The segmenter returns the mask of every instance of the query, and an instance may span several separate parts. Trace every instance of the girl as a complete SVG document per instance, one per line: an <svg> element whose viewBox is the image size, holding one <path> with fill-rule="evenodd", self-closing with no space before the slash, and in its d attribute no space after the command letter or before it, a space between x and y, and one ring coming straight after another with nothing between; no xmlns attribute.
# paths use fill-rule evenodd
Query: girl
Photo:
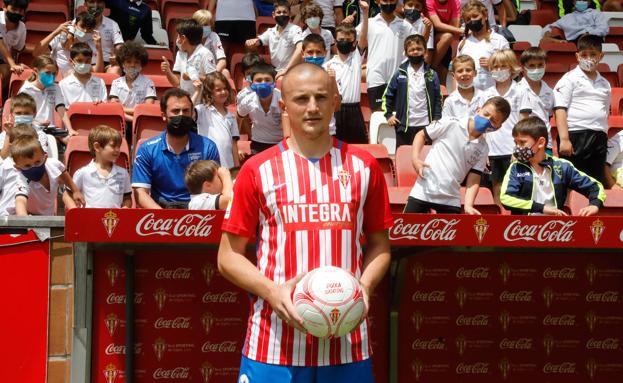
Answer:
<svg viewBox="0 0 623 383"><path fill-rule="evenodd" d="M462 17L465 22L465 38L459 43L458 50L458 55L467 55L473 58L476 65L477 75L474 82L475 87L482 90L486 89L494 85L494 81L491 76L490 71L489 59L494 52L504 49L509 49L509 44L505 38L490 29L487 8L480 2L475 0L471 0L462 8Z"/></svg>
<svg viewBox="0 0 623 383"><path fill-rule="evenodd" d="M476 73L476 68L474 60L470 56L462 55L453 59L451 65L453 76L458 88L446 98L442 112L442 117L452 117L460 119L464 117L473 117L486 101L483 97L483 91L475 88L473 84Z"/></svg>
<svg viewBox="0 0 623 383"><path fill-rule="evenodd" d="M207 75L204 81L196 81L194 85L196 90L193 96L193 101L196 106L198 134L210 138L217 146L219 153L221 167L230 168L239 166L239 157L237 143L239 136L238 126L234 115L228 111L227 106L233 102L235 96L233 90L224 75L218 72L214 72Z"/></svg>

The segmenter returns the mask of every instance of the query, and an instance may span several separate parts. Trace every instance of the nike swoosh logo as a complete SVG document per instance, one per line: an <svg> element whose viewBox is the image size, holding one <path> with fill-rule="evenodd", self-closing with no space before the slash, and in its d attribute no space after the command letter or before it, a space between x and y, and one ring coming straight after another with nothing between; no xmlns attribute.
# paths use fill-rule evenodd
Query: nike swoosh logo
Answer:
<svg viewBox="0 0 623 383"><path fill-rule="evenodd" d="M286 185L288 184L286 183L283 183L275 185L268 190L270 191L276 191L276 190L281 188Z"/></svg>

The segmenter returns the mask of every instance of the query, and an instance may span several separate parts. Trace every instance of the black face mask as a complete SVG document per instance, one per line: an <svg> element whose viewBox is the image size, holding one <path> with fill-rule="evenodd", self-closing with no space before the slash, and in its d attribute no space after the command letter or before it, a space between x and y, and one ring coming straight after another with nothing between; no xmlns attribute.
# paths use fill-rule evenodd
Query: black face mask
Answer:
<svg viewBox="0 0 623 383"><path fill-rule="evenodd" d="M405 18L412 22L412 23L416 21L421 18L421 13L419 10L413 9L405 9L404 12Z"/></svg>
<svg viewBox="0 0 623 383"><path fill-rule="evenodd" d="M191 117L183 115L180 115L169 118L167 124L167 133L175 137L181 137L186 135L192 130L196 128L196 123Z"/></svg>
<svg viewBox="0 0 623 383"><path fill-rule="evenodd" d="M290 19L291 18L287 15L278 15L280 16L275 16L275 20L278 25L282 27L284 27L289 23Z"/></svg>
<svg viewBox="0 0 623 383"><path fill-rule="evenodd" d="M421 64L424 60L424 56L422 55L415 55L413 56L408 56L408 59L411 64L416 65Z"/></svg>
<svg viewBox="0 0 623 383"><path fill-rule="evenodd" d="M21 22L23 18L24 17L20 14L7 11L5 13L6 18L11 22L14 23L18 23L20 20Z"/></svg>
<svg viewBox="0 0 623 383"><path fill-rule="evenodd" d="M336 43L337 49L340 53L344 54L348 54L352 51L354 46L354 42L352 41L337 41Z"/></svg>
<svg viewBox="0 0 623 383"><path fill-rule="evenodd" d="M476 19L474 20L470 20L470 21L466 23L467 28L473 31L474 32L479 32L482 30L483 26L482 20L480 19Z"/></svg>
<svg viewBox="0 0 623 383"><path fill-rule="evenodd" d="M91 6L89 7L88 8L88 12L94 16L96 16L96 17L102 14L104 10L96 6Z"/></svg>
<svg viewBox="0 0 623 383"><path fill-rule="evenodd" d="M387 14L391 14L395 11L397 4L395 3L393 4L381 4L380 6L382 14L383 13Z"/></svg>

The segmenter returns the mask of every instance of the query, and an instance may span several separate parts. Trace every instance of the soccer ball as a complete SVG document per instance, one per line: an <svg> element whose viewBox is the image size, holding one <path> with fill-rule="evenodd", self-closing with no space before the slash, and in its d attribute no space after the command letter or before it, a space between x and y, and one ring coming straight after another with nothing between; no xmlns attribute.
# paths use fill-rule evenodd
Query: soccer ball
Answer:
<svg viewBox="0 0 623 383"><path fill-rule="evenodd" d="M309 333L319 338L340 337L349 333L361 322L365 309L362 290L358 280L349 272L338 267L327 266L312 270L303 277L297 284L294 290L292 298L293 304L297 312L304 321L303 326Z"/></svg>

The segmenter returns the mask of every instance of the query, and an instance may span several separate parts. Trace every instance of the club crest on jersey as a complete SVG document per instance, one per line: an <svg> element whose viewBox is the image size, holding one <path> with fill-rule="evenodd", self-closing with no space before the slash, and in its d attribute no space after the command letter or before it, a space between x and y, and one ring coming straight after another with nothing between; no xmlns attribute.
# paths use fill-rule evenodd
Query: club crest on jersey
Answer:
<svg viewBox="0 0 623 383"><path fill-rule="evenodd" d="M338 179L344 188L346 188L348 185L350 181L351 177L350 173L346 170L342 169L338 172L337 178L338 176Z"/></svg>

